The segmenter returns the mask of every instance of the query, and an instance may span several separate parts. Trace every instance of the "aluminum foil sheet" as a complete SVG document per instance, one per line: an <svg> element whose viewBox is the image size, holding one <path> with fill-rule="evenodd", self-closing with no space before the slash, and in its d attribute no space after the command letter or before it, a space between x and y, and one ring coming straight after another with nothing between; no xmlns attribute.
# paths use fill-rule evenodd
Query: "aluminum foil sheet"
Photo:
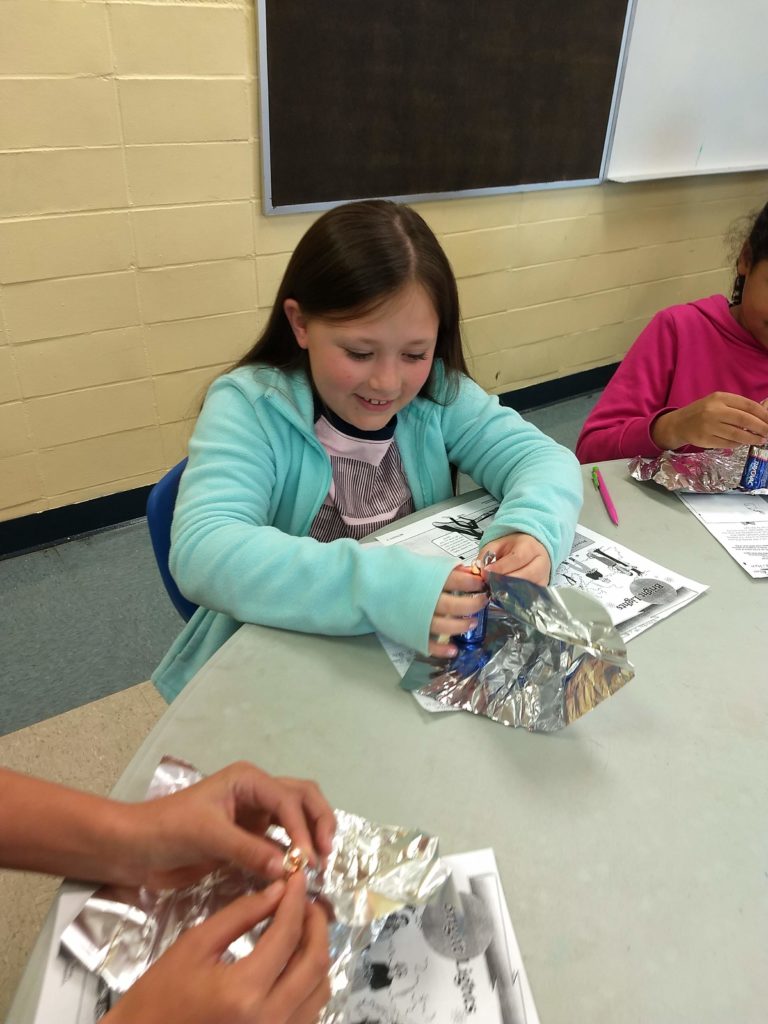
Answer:
<svg viewBox="0 0 768 1024"><path fill-rule="evenodd" d="M449 883L449 871L438 858L438 840L419 831L380 825L338 809L332 850L322 871L306 868L308 893L323 902L331 917L329 928L332 999L320 1019L323 1024L340 1024L359 953L377 937L388 915L405 907L422 905ZM159 891L103 887L90 898L79 915L62 935L62 946L88 969L99 975L116 995L125 992L186 929L200 923L239 896L260 888L262 883L252 875L235 868L218 869L187 889ZM188 787L203 777L194 767L174 758L163 758L150 784L147 797L154 798ZM237 960L252 952L269 920L234 941L227 949L227 960ZM269 837L289 853L292 844L283 828L270 828Z"/></svg>
<svg viewBox="0 0 768 1024"><path fill-rule="evenodd" d="M692 452L666 451L654 458L637 457L629 461L630 474L633 478L642 481L652 481L672 491L687 491L699 493L719 493L738 490L749 446L739 446L733 449L708 449ZM768 493L766 488L749 493Z"/></svg>
<svg viewBox="0 0 768 1024"><path fill-rule="evenodd" d="M491 601L485 642L481 647L463 649L451 661L417 656L402 681L402 687L437 700L442 706L463 709L506 725L538 732L551 732L561 729L616 692L635 675L627 658L625 644L612 624L606 608L593 597L573 588L544 588L520 579L489 573Z"/></svg>

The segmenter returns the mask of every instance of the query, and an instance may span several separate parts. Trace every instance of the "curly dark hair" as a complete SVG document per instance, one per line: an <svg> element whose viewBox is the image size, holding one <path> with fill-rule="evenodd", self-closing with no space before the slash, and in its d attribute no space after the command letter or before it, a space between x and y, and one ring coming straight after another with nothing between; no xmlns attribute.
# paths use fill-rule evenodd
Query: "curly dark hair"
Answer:
<svg viewBox="0 0 768 1024"><path fill-rule="evenodd" d="M768 259L768 203L766 203L760 211L753 217L752 222L747 234L738 250L737 263L744 257L750 269L763 260ZM731 301L734 306L741 302L745 276L737 271L734 283Z"/></svg>

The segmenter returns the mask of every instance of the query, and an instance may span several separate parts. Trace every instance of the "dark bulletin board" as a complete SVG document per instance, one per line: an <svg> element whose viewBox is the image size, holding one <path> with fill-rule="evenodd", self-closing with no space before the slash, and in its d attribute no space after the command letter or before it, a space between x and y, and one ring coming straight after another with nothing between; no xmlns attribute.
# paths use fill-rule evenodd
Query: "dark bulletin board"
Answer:
<svg viewBox="0 0 768 1024"><path fill-rule="evenodd" d="M262 103L269 122L263 125L267 209L325 203L375 196L411 196L557 182L596 180L600 175L627 11L627 0L348 0L261 0Z"/></svg>

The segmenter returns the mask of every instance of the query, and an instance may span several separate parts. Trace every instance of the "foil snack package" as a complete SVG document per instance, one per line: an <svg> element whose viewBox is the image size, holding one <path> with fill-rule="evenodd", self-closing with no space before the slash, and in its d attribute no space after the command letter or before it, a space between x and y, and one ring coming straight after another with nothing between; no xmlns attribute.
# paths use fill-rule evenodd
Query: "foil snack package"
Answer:
<svg viewBox="0 0 768 1024"><path fill-rule="evenodd" d="M462 709L511 727L523 727L534 732L552 732L565 727L621 688L635 675L626 655L626 647L603 605L590 595L573 588L545 588L523 580L489 573L491 599L485 643L478 647L462 649L452 660L416 657L401 683L403 688L431 698L446 707Z"/></svg>
<svg viewBox="0 0 768 1024"><path fill-rule="evenodd" d="M333 847L323 871L306 868L308 893L323 901L333 918L329 925L331 1001L319 1020L324 1024L340 1024L359 953L378 937L388 915L407 906L419 906L449 885L449 871L438 857L438 839L414 830L376 824L356 815L337 810ZM102 977L113 993L123 994L185 930L200 923L239 896L262 887L254 876L233 867L213 872L186 889L157 891L103 887L89 898L80 914L61 936L64 949L88 969ZM157 769L147 792L151 799L174 792L200 781L202 774L181 760L165 757ZM227 949L226 959L237 960L251 953L270 921L265 921L233 942ZM286 851L288 864L294 852L285 830L275 826L267 834Z"/></svg>
<svg viewBox="0 0 768 1024"><path fill-rule="evenodd" d="M699 493L721 493L738 490L749 448L745 446L739 446L733 449L709 449L693 452L666 451L654 458L636 457L629 461L630 476L641 481L652 481L671 491L689 491Z"/></svg>

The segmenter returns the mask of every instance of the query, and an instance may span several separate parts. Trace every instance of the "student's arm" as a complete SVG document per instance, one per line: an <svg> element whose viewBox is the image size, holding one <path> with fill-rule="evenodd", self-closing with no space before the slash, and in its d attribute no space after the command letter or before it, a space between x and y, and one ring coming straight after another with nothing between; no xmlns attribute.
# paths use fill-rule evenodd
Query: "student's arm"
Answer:
<svg viewBox="0 0 768 1024"><path fill-rule="evenodd" d="M502 407L495 396L491 396L471 380L464 378L457 401L443 407L442 418L445 441L450 461L501 501L500 507L493 521L483 534L482 545L514 533L530 537L543 547L552 569L568 555L582 502L581 472L574 455L508 408ZM516 543L528 543L521 538Z"/></svg>
<svg viewBox="0 0 768 1024"><path fill-rule="evenodd" d="M655 316L635 341L584 424L576 446L576 454L581 463L656 456L663 450L651 434L655 420L673 408L668 405L677 356L677 339L673 317L669 311L662 311Z"/></svg>
<svg viewBox="0 0 768 1024"><path fill-rule="evenodd" d="M189 884L220 864L233 862L266 878L278 878L282 872L282 858L262 835L272 820L284 826L295 844L304 848L313 860L328 854L334 827L333 812L313 782L273 778L246 762L227 767L194 786L173 795L137 804L123 804L0 768L0 866L58 874L93 881L164 888Z"/></svg>

